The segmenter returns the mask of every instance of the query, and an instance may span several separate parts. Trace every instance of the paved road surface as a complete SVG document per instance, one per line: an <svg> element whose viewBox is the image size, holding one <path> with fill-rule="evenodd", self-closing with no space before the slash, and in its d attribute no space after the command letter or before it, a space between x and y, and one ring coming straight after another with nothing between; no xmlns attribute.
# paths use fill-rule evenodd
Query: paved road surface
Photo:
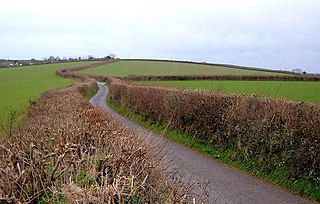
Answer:
<svg viewBox="0 0 320 204"><path fill-rule="evenodd" d="M185 174L186 178L196 183L202 183L209 182L209 185L207 189L210 197L210 202L221 203L266 204L279 203L283 204L304 203L313 203L303 198L293 194L260 180L255 177L237 170L222 163L198 153L182 145L173 142L151 131L140 126L128 119L120 115L112 109L106 104L106 99L109 89L102 83L98 82L99 91L89 102L95 107L100 107L113 115L115 119L119 120L130 129L139 133L143 137L148 138L151 143L158 145L164 146L168 160L175 158L174 165L170 168L177 168L182 170Z"/></svg>

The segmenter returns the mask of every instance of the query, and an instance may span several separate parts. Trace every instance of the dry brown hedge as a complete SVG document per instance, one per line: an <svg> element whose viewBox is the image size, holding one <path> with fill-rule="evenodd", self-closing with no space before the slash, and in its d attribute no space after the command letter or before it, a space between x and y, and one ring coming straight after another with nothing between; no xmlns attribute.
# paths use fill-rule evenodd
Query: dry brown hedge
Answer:
<svg viewBox="0 0 320 204"><path fill-rule="evenodd" d="M181 90L168 88L135 86L129 85L113 78L110 88L110 94L112 102L118 104L129 107L134 112L143 116L148 119L162 123L182 132L207 141L212 139L216 144L222 143L231 145L239 151L238 155L246 159L252 156L261 155L264 159L260 162L264 165L266 170L272 170L278 166L285 164L292 167L291 176L294 178L301 174L306 174L316 181L320 183L320 108L319 104L306 103L300 103L270 98L261 98L246 95L213 93L202 91Z"/></svg>
<svg viewBox="0 0 320 204"><path fill-rule="evenodd" d="M266 170L272 170L278 166L285 164L293 168L291 174L293 179L299 175L305 174L317 182L320 183L320 105L310 103L300 103L270 98L259 98L252 96L233 94L210 93L203 91L196 91L151 87L132 86L118 79L105 76L86 75L97 80L106 81L110 84L110 95L113 102L127 106L132 109L135 113L140 114L149 119L162 123L180 131L204 140L212 140L219 143L227 143L238 150L240 156L246 159L252 156L260 155L265 159L260 161L264 166ZM233 76L130 76L125 79L134 80L159 80L222 79L270 80L270 78L285 80L306 80L315 81L319 80L319 76L302 76L298 75L290 76L261 76Z"/></svg>
<svg viewBox="0 0 320 204"><path fill-rule="evenodd" d="M171 62L176 63L193 64L200 65L213 66L217 66L227 68L238 69L249 70L258 71L256 70L267 72L279 73L288 74L295 74L295 73L287 71L276 70L272 70L263 68L249 67L236 65L224 64L213 63L199 62L188 61L178 60L180 61L174 60L166 60L148 59L120 59L120 61L138 61L157 62Z"/></svg>
<svg viewBox="0 0 320 204"><path fill-rule="evenodd" d="M93 80L83 85L79 85L56 91L45 93L37 103L29 110L30 116L24 128L16 132L8 139L0 138L0 203L37 203L41 200L46 203L62 202L79 203L163 203L186 202L190 199L187 188L183 187L180 182L170 182L162 169L161 158L157 158L153 153L159 150L146 146L135 134L130 132L114 120L102 110L92 108L79 92L89 92L96 85Z"/></svg>
<svg viewBox="0 0 320 204"><path fill-rule="evenodd" d="M249 81L247 80L268 81L276 81L274 80L283 81L320 81L320 76L318 75L170 75L164 76L144 75L130 75L126 77L121 77L121 79L135 81L149 81L170 80L180 80L178 81L187 80L244 80Z"/></svg>
<svg viewBox="0 0 320 204"><path fill-rule="evenodd" d="M108 60L106 61L105 61L93 63L86 65L79 66L75 67L71 67L56 71L56 74L62 77L66 78L70 78L77 79L83 82L84 82L91 79L90 75L78 73L75 73L75 71L77 71L85 69L92 68L98 66L109 64L116 62L118 60Z"/></svg>

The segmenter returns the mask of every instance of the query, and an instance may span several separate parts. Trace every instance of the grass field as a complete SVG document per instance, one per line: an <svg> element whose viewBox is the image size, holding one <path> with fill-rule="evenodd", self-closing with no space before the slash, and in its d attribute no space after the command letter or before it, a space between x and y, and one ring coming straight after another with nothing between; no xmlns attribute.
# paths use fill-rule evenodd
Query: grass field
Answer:
<svg viewBox="0 0 320 204"><path fill-rule="evenodd" d="M222 67L205 65L192 64L182 63L166 62L162 62L138 61L121 61L115 63L92 68L79 71L82 73L103 75L114 76L142 75L226 75L230 74L237 75L279 75L279 73L268 72L238 69Z"/></svg>
<svg viewBox="0 0 320 204"><path fill-rule="evenodd" d="M212 80L202 80L198 81L158 81L138 82L134 82L134 84L141 85L156 86L173 87L195 89L199 89L213 91L218 92L231 93L254 94L261 96L267 96L288 99L296 101L311 102L320 102L320 82L293 81L242 81Z"/></svg>
<svg viewBox="0 0 320 204"><path fill-rule="evenodd" d="M0 119L3 119L7 114L10 108L14 110L22 111L26 109L28 105L28 100L31 99L33 100L39 98L42 93L46 91L66 86L74 81L70 79L66 79L59 77L55 74L56 70L62 69L68 67L82 65L90 63L88 62L76 62L74 63L66 63L43 65L32 66L24 67L10 68L0 69Z"/></svg>

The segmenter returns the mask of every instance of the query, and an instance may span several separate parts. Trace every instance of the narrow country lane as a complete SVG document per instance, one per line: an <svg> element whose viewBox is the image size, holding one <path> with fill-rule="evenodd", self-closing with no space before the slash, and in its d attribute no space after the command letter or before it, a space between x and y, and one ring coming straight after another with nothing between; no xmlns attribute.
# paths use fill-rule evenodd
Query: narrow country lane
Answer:
<svg viewBox="0 0 320 204"><path fill-rule="evenodd" d="M176 168L184 172L187 179L199 184L209 181L208 190L211 202L220 203L242 203L246 204L255 203L268 204L279 203L283 204L302 203L313 203L303 198L295 195L279 188L248 174L239 171L220 162L198 153L182 145L173 142L149 130L142 127L128 119L120 115L112 109L106 104L106 99L109 89L104 84L98 81L99 91L89 102L95 107L100 107L113 115L115 119L120 121L129 129L140 133L138 134L146 138L153 144L163 146L166 153L166 159L170 160L174 157L175 161L171 168Z"/></svg>

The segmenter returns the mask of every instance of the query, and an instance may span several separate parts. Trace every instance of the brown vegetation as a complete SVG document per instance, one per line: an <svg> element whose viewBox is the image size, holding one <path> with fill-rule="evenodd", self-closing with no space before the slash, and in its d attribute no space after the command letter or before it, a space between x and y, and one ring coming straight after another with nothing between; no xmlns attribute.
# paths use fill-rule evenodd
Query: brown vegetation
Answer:
<svg viewBox="0 0 320 204"><path fill-rule="evenodd" d="M114 62L110 61L66 69L56 72L60 76L78 79L87 83L44 94L42 98L31 107L29 119L23 130L15 132L10 131L10 138L0 140L0 203L35 203L41 200L45 202L98 203L165 203L186 202L190 199L189 188L183 187L180 181L171 181L164 172L161 159L154 154L159 151L146 146L135 134L129 132L101 110L93 109L83 98L80 93L85 94L97 86L91 78L108 82L110 86L110 94L112 102L126 106L136 113L185 133L206 141L214 141L214 145L229 144L238 151L235 157L241 157L245 159L259 155L267 171L283 164L291 166L291 178L304 174L320 183L320 106L316 104L300 103L268 98L259 98L252 96L214 93L164 88L133 86L120 80L103 76L79 74L74 71ZM154 76L141 76L141 80L155 80ZM178 76L190 81L189 76Z"/></svg>
<svg viewBox="0 0 320 204"><path fill-rule="evenodd" d="M72 78L77 79L81 81L86 81L91 79L90 75L83 74L79 73L75 73L73 72L77 71L94 67L99 66L116 62L118 60L110 60L106 61L98 62L86 65L76 67L72 67L60 70L57 71L56 74L62 77L68 78Z"/></svg>
<svg viewBox="0 0 320 204"><path fill-rule="evenodd" d="M176 63L193 64L200 65L213 66L226 67L224 68L240 69L247 70L260 71L276 73L289 74L295 74L295 73L287 71L279 70L273 70L261 68L252 67L242 66L237 65L225 64L212 63L200 62L187 61L179 60L166 60L148 59L121 59L121 61L138 61L157 62L171 62Z"/></svg>
<svg viewBox="0 0 320 204"><path fill-rule="evenodd" d="M158 81L165 80L181 80L179 81L186 80L243 80L270 81L277 81L275 80L282 81L320 81L320 76L318 75L260 75L262 76L256 75L182 75L164 76L142 75L137 76L135 75L130 75L126 77L122 77L121 79L135 81L155 81L160 80Z"/></svg>
<svg viewBox="0 0 320 204"><path fill-rule="evenodd" d="M45 93L40 100L31 107L29 113L29 118L23 130L12 133L8 139L0 139L0 203L37 203L41 201L47 203L59 202L82 203L166 203L187 202L190 198L188 194L190 189L182 186L180 181L172 181L168 179L162 168L161 158L153 155L160 150L148 148L138 136L128 131L122 126L101 110L92 108L79 92L88 92L97 85L92 81L83 85L79 85L56 91Z"/></svg>
<svg viewBox="0 0 320 204"><path fill-rule="evenodd" d="M293 179L300 175L305 174L317 182L320 183L320 106L317 104L301 103L293 102L270 98L261 98L246 95L213 93L202 91L195 91L153 87L133 86L119 80L113 78L110 88L110 92L111 102L129 107L132 111L147 118L161 123L182 132L206 141L214 141L215 145L224 144L228 144L237 150L237 157L242 157L245 159L260 155L264 159L258 162L264 165L266 171L272 170L284 164L291 167L291 176Z"/></svg>

